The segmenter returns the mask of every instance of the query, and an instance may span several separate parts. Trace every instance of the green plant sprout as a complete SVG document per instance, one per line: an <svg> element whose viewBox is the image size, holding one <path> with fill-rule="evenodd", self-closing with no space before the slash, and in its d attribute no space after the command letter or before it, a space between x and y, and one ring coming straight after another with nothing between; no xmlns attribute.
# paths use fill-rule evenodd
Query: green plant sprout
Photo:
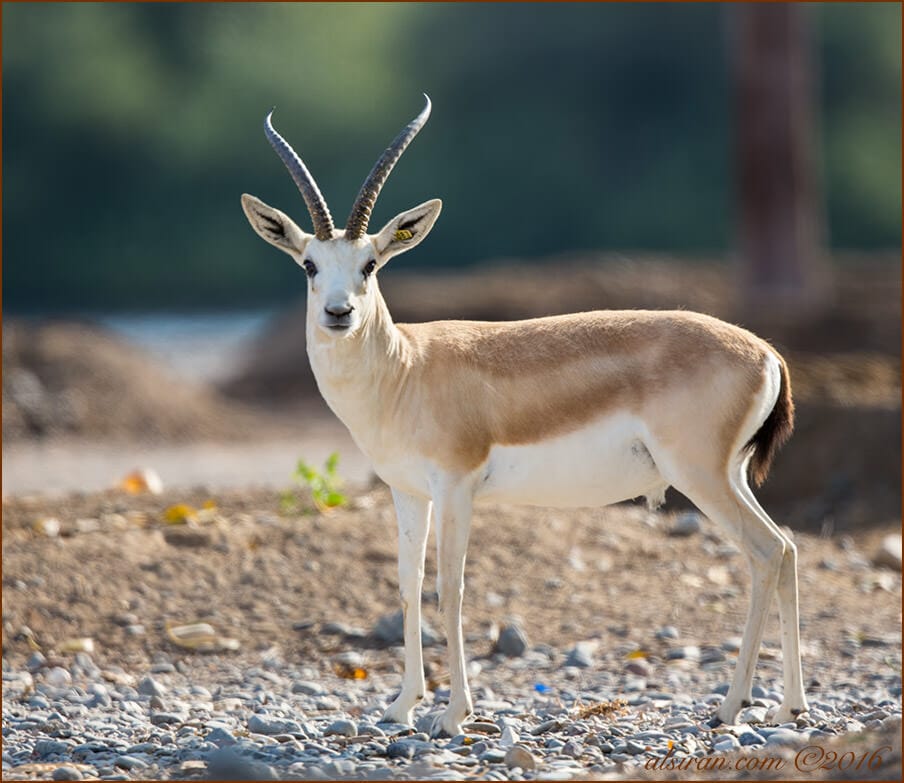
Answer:
<svg viewBox="0 0 904 783"><path fill-rule="evenodd" d="M299 460L292 477L299 485L308 487L314 504L319 512L326 513L334 508L344 505L347 500L346 496L339 491L343 482L338 473L339 452L333 452L325 461L322 473L303 460ZM295 497L290 489L282 496L282 505L285 510L293 510L295 506Z"/></svg>

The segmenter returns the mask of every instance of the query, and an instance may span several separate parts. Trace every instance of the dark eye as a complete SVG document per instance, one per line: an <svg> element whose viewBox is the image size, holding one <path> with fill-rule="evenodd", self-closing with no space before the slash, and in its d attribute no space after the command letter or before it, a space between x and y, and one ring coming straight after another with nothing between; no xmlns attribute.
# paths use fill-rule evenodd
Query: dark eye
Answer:
<svg viewBox="0 0 904 783"><path fill-rule="evenodd" d="M313 278L317 273L317 268L315 264L309 259L305 259L302 265L304 270L309 278Z"/></svg>
<svg viewBox="0 0 904 783"><path fill-rule="evenodd" d="M373 258L367 262L367 263L363 269L362 272L365 278L371 275L374 271L376 267L376 262Z"/></svg>

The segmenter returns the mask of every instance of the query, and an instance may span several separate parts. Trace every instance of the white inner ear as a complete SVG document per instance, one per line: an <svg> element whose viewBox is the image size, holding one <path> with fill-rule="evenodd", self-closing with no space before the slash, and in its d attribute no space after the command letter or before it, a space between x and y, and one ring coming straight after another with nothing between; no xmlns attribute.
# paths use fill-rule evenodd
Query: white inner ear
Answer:
<svg viewBox="0 0 904 783"><path fill-rule="evenodd" d="M309 238L287 215L252 196L245 194L241 197L243 209L252 227L259 236L269 243L289 254L294 254L303 252Z"/></svg>

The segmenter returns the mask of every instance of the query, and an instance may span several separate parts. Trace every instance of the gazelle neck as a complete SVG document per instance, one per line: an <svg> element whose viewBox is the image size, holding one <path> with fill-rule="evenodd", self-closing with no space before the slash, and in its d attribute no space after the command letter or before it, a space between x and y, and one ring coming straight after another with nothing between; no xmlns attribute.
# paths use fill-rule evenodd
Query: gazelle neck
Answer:
<svg viewBox="0 0 904 783"><path fill-rule="evenodd" d="M395 325L375 279L370 311L362 314L362 323L355 333L346 337L338 337L325 332L317 323L318 313L308 310L306 324L307 352L320 392L332 410L345 424L362 447L369 431L381 418L379 409L403 380L410 352L408 341Z"/></svg>

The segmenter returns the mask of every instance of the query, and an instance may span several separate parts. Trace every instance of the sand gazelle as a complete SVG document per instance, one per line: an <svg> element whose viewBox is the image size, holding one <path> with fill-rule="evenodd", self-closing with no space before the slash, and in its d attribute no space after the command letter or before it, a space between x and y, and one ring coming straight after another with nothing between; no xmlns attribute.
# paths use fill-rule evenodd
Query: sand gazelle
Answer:
<svg viewBox="0 0 904 783"><path fill-rule="evenodd" d="M264 132L300 189L313 222L314 235L306 234L287 216L246 193L241 205L255 231L266 241L292 256L308 275L306 338L310 362L322 395L392 491L398 519L400 593L404 614L405 670L401 692L385 712L385 720L410 724L414 707L425 691L420 633L422 580L431 509L436 526L439 601L447 636L451 679L450 702L434 723L434 733L457 734L472 709L465 668L461 622L465 557L474 500L557 506L604 505L644 495L655 504L672 485L730 533L748 559L753 576L751 601L734 677L715 719L730 723L751 699L752 678L773 594L779 598L785 696L773 719L782 722L807 708L800 666L796 547L761 508L748 486L748 472L757 485L766 477L774 454L793 429L793 407L786 363L765 341L742 329L707 316L683 311L599 311L511 322L446 321L395 325L380 292L375 274L391 258L420 244L438 217L442 202L430 200L393 218L376 234L365 233L372 207L391 170L430 115L429 98L425 107L382 154L359 192L344 230L336 229L322 195L303 162L266 119Z"/></svg>

